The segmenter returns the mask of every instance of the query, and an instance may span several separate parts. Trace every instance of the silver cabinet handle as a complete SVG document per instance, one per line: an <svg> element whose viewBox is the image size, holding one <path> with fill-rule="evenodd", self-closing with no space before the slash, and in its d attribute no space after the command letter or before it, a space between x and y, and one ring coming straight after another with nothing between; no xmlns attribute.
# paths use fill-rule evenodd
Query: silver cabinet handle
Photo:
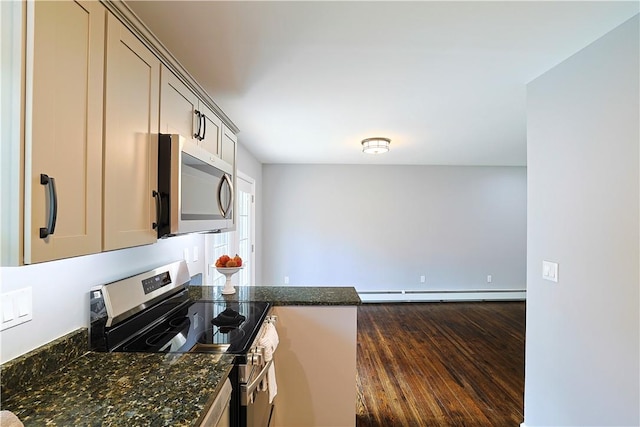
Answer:
<svg viewBox="0 0 640 427"><path fill-rule="evenodd" d="M270 367L274 360L270 360L272 361L267 362L264 367L255 379L249 384L245 384L241 385L241 402L242 406L247 406L249 402L249 398L254 391L267 374Z"/></svg>
<svg viewBox="0 0 640 427"><path fill-rule="evenodd" d="M44 239L50 235L54 234L56 224L57 220L57 194L55 186L55 179L45 174L40 174L40 184L43 185L48 186L49 210L47 225L46 227L41 227L39 231L39 238Z"/></svg>

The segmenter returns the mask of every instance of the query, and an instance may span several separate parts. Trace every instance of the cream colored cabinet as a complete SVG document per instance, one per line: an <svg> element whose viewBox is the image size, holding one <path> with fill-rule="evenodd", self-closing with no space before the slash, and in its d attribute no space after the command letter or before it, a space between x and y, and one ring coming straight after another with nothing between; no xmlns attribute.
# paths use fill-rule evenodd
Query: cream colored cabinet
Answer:
<svg viewBox="0 0 640 427"><path fill-rule="evenodd" d="M229 230L237 230L238 210L238 204L239 198L237 180L236 160L237 144L237 137L224 123L222 126L222 133L220 153L221 159L229 164L233 169L233 174L232 183L234 190L235 197L234 198L234 205L232 213L232 225Z"/></svg>
<svg viewBox="0 0 640 427"><path fill-rule="evenodd" d="M178 134L188 139L195 139L197 135L197 127L199 123L197 119L199 110L198 109L199 99L193 92L188 89L186 85L167 68L163 65L161 68L161 99L160 122L160 133L173 134Z"/></svg>
<svg viewBox="0 0 640 427"><path fill-rule="evenodd" d="M106 73L105 78L104 181L103 250L110 250L152 243L157 240L155 226L157 215L154 195L157 188L157 141L159 125L160 60L116 18L110 14L107 23Z"/></svg>
<svg viewBox="0 0 640 427"><path fill-rule="evenodd" d="M236 164L237 137L226 125L223 125L222 139L221 146L221 152L220 157L226 162L233 166Z"/></svg>
<svg viewBox="0 0 640 427"><path fill-rule="evenodd" d="M92 1L77 1L55 2L37 1L27 3L28 24L27 29L27 71L25 107L25 206L24 263L31 263L101 252L103 80L105 22L106 9L99 3Z"/></svg>
<svg viewBox="0 0 640 427"><path fill-rule="evenodd" d="M200 103L199 108L202 126L200 130L200 136L199 138L200 144L204 149L218 157L221 157L220 148L220 144L222 132L222 122L204 103Z"/></svg>
<svg viewBox="0 0 640 427"><path fill-rule="evenodd" d="M220 157L220 143L222 124L221 120L176 76L166 66L162 66L161 87L160 133L179 134L186 138L190 139L217 157Z"/></svg>
<svg viewBox="0 0 640 427"><path fill-rule="evenodd" d="M275 398L272 427L309 426L353 427L356 421L356 397L357 313L357 306L274 306L273 314L277 316L276 327L280 343L274 354L276 380L278 393Z"/></svg>

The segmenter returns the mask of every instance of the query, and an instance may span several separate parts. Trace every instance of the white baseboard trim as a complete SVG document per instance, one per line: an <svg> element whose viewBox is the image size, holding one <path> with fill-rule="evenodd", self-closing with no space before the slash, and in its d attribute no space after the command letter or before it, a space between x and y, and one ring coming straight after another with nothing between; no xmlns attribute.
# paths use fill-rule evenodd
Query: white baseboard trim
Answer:
<svg viewBox="0 0 640 427"><path fill-rule="evenodd" d="M473 301L517 301L526 300L526 290L483 290L461 291L433 291L411 290L391 290L387 291L358 291L360 298L363 303L404 302L418 302Z"/></svg>

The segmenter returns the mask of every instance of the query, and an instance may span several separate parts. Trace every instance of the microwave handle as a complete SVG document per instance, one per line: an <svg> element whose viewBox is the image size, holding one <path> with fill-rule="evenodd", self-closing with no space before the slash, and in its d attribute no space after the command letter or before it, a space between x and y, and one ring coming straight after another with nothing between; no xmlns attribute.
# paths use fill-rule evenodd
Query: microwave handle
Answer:
<svg viewBox="0 0 640 427"><path fill-rule="evenodd" d="M217 196L218 200L218 206L225 219L234 203L234 191L232 183L227 174L224 174L218 186L218 192ZM229 188L230 192L230 196L228 202L226 206L222 206L222 189L225 182L226 182Z"/></svg>

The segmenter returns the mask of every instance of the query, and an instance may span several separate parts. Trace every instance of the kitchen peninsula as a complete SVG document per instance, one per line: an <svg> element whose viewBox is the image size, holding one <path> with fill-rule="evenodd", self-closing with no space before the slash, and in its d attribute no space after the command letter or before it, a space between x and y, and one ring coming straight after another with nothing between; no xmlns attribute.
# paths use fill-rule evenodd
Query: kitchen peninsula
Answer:
<svg viewBox="0 0 640 427"><path fill-rule="evenodd" d="M124 422L128 425L162 425L183 426L200 425L234 362L230 355L188 354L99 353L87 351L87 330L82 329L2 365L2 409L13 411L25 424L70 425ZM277 316L277 327L280 343L274 356L278 388L272 426L317 425L352 426L355 422L356 392L356 340L357 310L360 300L353 287L287 287L271 286L237 287L234 295L220 295L221 287L189 286L191 300L266 301L273 305L272 315Z"/></svg>

